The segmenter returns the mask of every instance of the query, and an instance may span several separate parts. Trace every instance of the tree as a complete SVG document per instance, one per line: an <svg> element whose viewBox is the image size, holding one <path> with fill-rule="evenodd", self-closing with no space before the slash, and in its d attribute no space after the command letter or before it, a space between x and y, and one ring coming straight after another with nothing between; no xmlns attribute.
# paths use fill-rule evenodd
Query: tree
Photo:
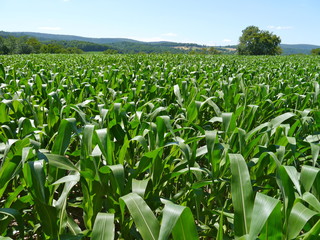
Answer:
<svg viewBox="0 0 320 240"><path fill-rule="evenodd" d="M17 46L16 47L16 52L14 53L19 54L28 54L32 53L32 49L33 50L31 46L27 44L28 38L27 36L23 36L21 37L16 39Z"/></svg>
<svg viewBox="0 0 320 240"><path fill-rule="evenodd" d="M40 51L42 44L39 40L33 37L29 38L28 37L28 41L27 39L26 44L30 46L32 49L32 53L40 53Z"/></svg>
<svg viewBox="0 0 320 240"><path fill-rule="evenodd" d="M239 40L239 44L237 48L238 54L241 55L277 55L281 54L281 49L279 45L281 41L280 37L271 33L268 31L264 31L255 26L250 26L248 27L242 31L242 36L240 36Z"/></svg>
<svg viewBox="0 0 320 240"><path fill-rule="evenodd" d="M13 36L10 36L5 39L5 44L8 50L8 54L17 54L18 52L18 42L17 38Z"/></svg>
<svg viewBox="0 0 320 240"><path fill-rule="evenodd" d="M4 38L0 36L0 55L4 55L9 54L9 50L5 43L5 38Z"/></svg>
<svg viewBox="0 0 320 240"><path fill-rule="evenodd" d="M219 51L214 47L210 47L208 48L202 48L200 53L202 54L217 55L222 53Z"/></svg>
<svg viewBox="0 0 320 240"><path fill-rule="evenodd" d="M317 49L312 49L311 52L312 55L320 55L320 48L315 48Z"/></svg>
<svg viewBox="0 0 320 240"><path fill-rule="evenodd" d="M84 51L78 48L74 47L69 47L65 49L66 51L66 53L71 54L80 54L84 53Z"/></svg>
<svg viewBox="0 0 320 240"><path fill-rule="evenodd" d="M117 50L113 49L108 49L102 52L105 54L118 54L119 52Z"/></svg>
<svg viewBox="0 0 320 240"><path fill-rule="evenodd" d="M49 53L53 54L62 53L67 53L64 47L58 44L53 43L49 43L51 44L43 45L41 46L40 51L42 53Z"/></svg>
<svg viewBox="0 0 320 240"><path fill-rule="evenodd" d="M222 53L214 47L209 47L209 49L207 50L209 54L213 55L217 55Z"/></svg>

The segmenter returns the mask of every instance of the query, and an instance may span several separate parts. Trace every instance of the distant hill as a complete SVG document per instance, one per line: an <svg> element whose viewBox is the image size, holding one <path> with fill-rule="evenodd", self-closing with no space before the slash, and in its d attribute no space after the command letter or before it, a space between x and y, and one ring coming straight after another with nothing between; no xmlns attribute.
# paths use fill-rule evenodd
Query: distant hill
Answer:
<svg viewBox="0 0 320 240"><path fill-rule="evenodd" d="M17 37L21 37L25 36L30 37L34 37L43 43L56 43L62 45L66 47L76 47L85 51L89 51L86 49L95 49L92 51L103 51L107 49L112 49L116 50L120 53L137 53L141 52L148 53L163 53L167 52L174 53L184 53L188 52L194 48L203 48L203 46L201 45L185 43L165 42L144 42L126 38L91 38L69 35L48 34L44 33L26 32L8 32L0 31L0 36L5 37L12 36Z"/></svg>
<svg viewBox="0 0 320 240"><path fill-rule="evenodd" d="M140 42L132 39L122 38L92 38L69 35L51 34L44 33L30 32L8 32L0 31L0 36L7 36L9 35L17 37L25 36L29 36L37 38L40 41L47 41L54 40L59 41L64 40L69 41L76 40L74 41L90 42L100 44L106 44L120 42Z"/></svg>
<svg viewBox="0 0 320 240"><path fill-rule="evenodd" d="M71 45L66 43L66 41L74 42L74 44L78 47L79 43L75 43L74 40L83 43L87 42L88 43L97 44L95 45L90 45L91 48L95 48L99 51L103 49L108 49L110 48L115 49L122 53L135 53L139 52L154 53L161 53L165 52L178 53L183 53L188 52L192 50L197 51L201 51L202 48L211 47L209 46L201 45L193 43L181 43L164 41L156 42L148 42L138 41L133 39L123 38L93 38L69 35L53 34L42 33L32 32L8 32L0 31L0 36L6 37L11 35L16 37L27 36L38 38L37 39L42 42L59 42L64 45ZM310 54L311 50L315 48L320 48L320 46L315 45L303 44L280 44L280 46L283 50L283 55L300 54ZM231 46L220 46L215 48L225 54L235 54L237 45L233 45Z"/></svg>
<svg viewBox="0 0 320 240"><path fill-rule="evenodd" d="M283 51L283 55L300 54L310 54L311 50L316 48L320 48L320 46L307 44L280 44L280 48L281 47Z"/></svg>
<svg viewBox="0 0 320 240"><path fill-rule="evenodd" d="M304 44L280 44L280 46L282 49L282 55L286 55L301 54L307 54L307 55L311 54L311 50L316 48L320 48L320 46L316 45ZM237 46L236 45L233 45L229 46L220 46L219 48L225 49L229 49L230 51L234 53L236 50Z"/></svg>

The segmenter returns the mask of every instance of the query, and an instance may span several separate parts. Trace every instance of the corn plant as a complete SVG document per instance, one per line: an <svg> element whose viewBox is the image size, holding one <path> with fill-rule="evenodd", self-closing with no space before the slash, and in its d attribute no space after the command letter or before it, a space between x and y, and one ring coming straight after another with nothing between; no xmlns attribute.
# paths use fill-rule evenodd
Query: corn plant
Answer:
<svg viewBox="0 0 320 240"><path fill-rule="evenodd" d="M171 55L67 55L26 55L0 56L0 239L219 239L320 239L320 168L319 164L320 136L319 58L312 56L287 56L267 57Z"/></svg>

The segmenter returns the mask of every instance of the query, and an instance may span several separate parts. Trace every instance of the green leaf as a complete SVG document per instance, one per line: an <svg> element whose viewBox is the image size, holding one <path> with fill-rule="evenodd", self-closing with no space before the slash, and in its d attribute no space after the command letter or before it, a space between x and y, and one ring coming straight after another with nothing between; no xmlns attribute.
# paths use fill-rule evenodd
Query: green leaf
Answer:
<svg viewBox="0 0 320 240"><path fill-rule="evenodd" d="M278 168L277 177L277 183L282 193L282 196L284 204L284 209L285 221L286 221L285 225L287 225L290 212L294 203L295 197L294 192L295 194L294 186L283 165Z"/></svg>
<svg viewBox="0 0 320 240"><path fill-rule="evenodd" d="M35 199L36 210L40 218L41 226L43 230L44 233L52 238L56 237L58 235L57 212L56 208L53 207L47 204L45 204Z"/></svg>
<svg viewBox="0 0 320 240"><path fill-rule="evenodd" d="M0 123L5 123L10 121L9 114L7 112L7 108L6 104L0 102Z"/></svg>
<svg viewBox="0 0 320 240"><path fill-rule="evenodd" d="M172 126L170 122L170 117L167 115L162 115L164 116L160 116L158 117L162 118L163 121L166 127L175 138L175 134L173 130Z"/></svg>
<svg viewBox="0 0 320 240"><path fill-rule="evenodd" d="M288 175L293 183L299 194L300 196L301 194L301 192L299 179L300 175L299 174L294 166L283 166L283 167L286 171Z"/></svg>
<svg viewBox="0 0 320 240"><path fill-rule="evenodd" d="M320 233L320 221L319 219L315 225L313 225L313 226L304 236L303 240L315 240L319 239Z"/></svg>
<svg viewBox="0 0 320 240"><path fill-rule="evenodd" d="M312 194L308 192L307 192L303 194L302 199L306 202L315 210L319 213L320 213L320 203L318 199Z"/></svg>
<svg viewBox="0 0 320 240"><path fill-rule="evenodd" d="M124 130L120 125L121 124L117 124L113 126L112 126L110 130L115 138L116 138L117 141L122 144L125 138L126 134Z"/></svg>
<svg viewBox="0 0 320 240"><path fill-rule="evenodd" d="M165 206L163 212L163 216L160 229L159 240L164 240L168 239L172 231L173 239L184 239L182 240L191 239L199 239L196 227L194 221L192 213L188 207L178 205L168 202Z"/></svg>
<svg viewBox="0 0 320 240"><path fill-rule="evenodd" d="M91 239L94 240L113 240L114 238L115 229L114 220L114 214L107 213L103 213L99 212L96 217L92 231L92 235Z"/></svg>
<svg viewBox="0 0 320 240"><path fill-rule="evenodd" d="M177 98L177 101L182 108L183 106L183 98L181 96L179 85L174 85L174 93Z"/></svg>
<svg viewBox="0 0 320 240"><path fill-rule="evenodd" d="M315 167L316 164L318 160L320 150L320 146L313 143L310 143L311 147L311 152L312 156L313 166Z"/></svg>
<svg viewBox="0 0 320 240"><path fill-rule="evenodd" d="M47 157L49 165L51 165L60 169L62 169L72 171L79 171L79 169L67 158L63 156L56 154L51 154L45 153L43 154Z"/></svg>
<svg viewBox="0 0 320 240"><path fill-rule="evenodd" d="M47 203L48 198L47 194L47 190L45 184L46 178L44 170L44 164L45 164L43 160L39 160L37 161L31 161L26 164L25 165L23 170L24 174L24 178L26 182L30 192L32 193L33 197L34 198L43 203Z"/></svg>
<svg viewBox="0 0 320 240"><path fill-rule="evenodd" d="M207 99L202 103L201 108L207 103L213 108L217 116L220 117L221 115L221 111L217 104L212 101L213 98L214 100L214 97L207 98L206 96L202 96Z"/></svg>
<svg viewBox="0 0 320 240"><path fill-rule="evenodd" d="M23 117L21 117L18 122L18 131L20 138L22 138L31 133L35 131L36 130L37 130L36 128L32 127L32 123L31 123L30 119Z"/></svg>
<svg viewBox="0 0 320 240"><path fill-rule="evenodd" d="M320 171L320 169L315 167L304 165L303 164L301 171L300 179L301 183L304 188L305 191L308 192L310 191L313 185L316 178Z"/></svg>
<svg viewBox="0 0 320 240"><path fill-rule="evenodd" d="M248 141L249 141L252 136L256 133L265 128L267 128L269 123L268 122L266 123L260 124L260 125L253 129L249 132L246 134L245 140Z"/></svg>
<svg viewBox="0 0 320 240"><path fill-rule="evenodd" d="M296 238L305 225L313 216L317 214L317 213L304 206L304 205L299 202L297 202L293 207L290 214L289 219L287 231L287 235L288 239L292 239Z"/></svg>
<svg viewBox="0 0 320 240"><path fill-rule="evenodd" d="M246 162L243 157L239 154L229 154L230 164L232 176L231 183L231 187L232 201L234 208L234 214L235 235L239 237L248 234L250 229L250 224L252 215L253 203L253 194L251 182L249 173Z"/></svg>
<svg viewBox="0 0 320 240"><path fill-rule="evenodd" d="M18 225L19 232L19 236L22 240L24 237L24 224L23 219L20 213L20 212L15 209L11 208L0 208L0 214L3 214L11 217L15 219Z"/></svg>
<svg viewBox="0 0 320 240"><path fill-rule="evenodd" d="M223 240L224 238L224 231L223 220L224 216L223 211L221 211L219 219L219 226L216 239L219 240Z"/></svg>
<svg viewBox="0 0 320 240"><path fill-rule="evenodd" d="M81 149L80 162L81 170L84 171L89 164L88 159L91 154L93 149L92 146L92 142L94 131L94 125L87 125L84 127L82 140L81 145Z"/></svg>
<svg viewBox="0 0 320 240"><path fill-rule="evenodd" d="M111 165L113 164L113 146L110 139L110 132L107 130L109 129L99 129L94 132L97 133L93 136L97 138L98 145L103 155L106 159L107 163Z"/></svg>
<svg viewBox="0 0 320 240"><path fill-rule="evenodd" d="M157 132L157 136L156 143L157 141L157 146L160 147L164 146L164 137L166 129L165 121L164 120L162 117L157 117L156 120Z"/></svg>
<svg viewBox="0 0 320 240"><path fill-rule="evenodd" d="M188 105L187 110L187 118L189 122L193 122L197 119L198 115L198 111L197 106L195 102L196 101L193 101Z"/></svg>
<svg viewBox="0 0 320 240"><path fill-rule="evenodd" d="M58 133L53 145L52 149L52 153L55 154L64 155L70 143L72 132L73 129L76 122L76 119L72 118L68 119L63 119L60 124L58 131Z"/></svg>
<svg viewBox="0 0 320 240"><path fill-rule="evenodd" d="M149 151L148 147L147 142L143 136L135 136L135 137L130 140L133 141L138 141L146 152Z"/></svg>
<svg viewBox="0 0 320 240"><path fill-rule="evenodd" d="M212 166L212 170L213 174L217 173L220 161L216 158L214 156L215 144L217 140L217 131L207 131L205 132L206 140L206 145L208 152L208 158L210 161Z"/></svg>
<svg viewBox="0 0 320 240"><path fill-rule="evenodd" d="M85 237L81 234L76 235L70 234L63 234L59 236L60 240L80 240L84 238Z"/></svg>
<svg viewBox="0 0 320 240"><path fill-rule="evenodd" d="M75 173L61 178L52 184L53 185L64 183L64 187L59 198L55 203L54 201L54 207L58 210L59 226L59 234L61 234L65 229L67 225L72 232L74 228L74 227L68 223L71 223L68 218L67 205L67 199L70 192L73 187L78 183L80 179L80 175L79 172L75 172Z"/></svg>
<svg viewBox="0 0 320 240"><path fill-rule="evenodd" d="M252 217L249 234L251 240L252 239L256 239L267 221L269 217L279 203L280 206L280 201L278 200L257 192L252 213Z"/></svg>
<svg viewBox="0 0 320 240"><path fill-rule="evenodd" d="M183 155L189 164L191 163L191 150L189 146L190 145L188 145L181 141L180 143L179 141L179 146L183 154ZM192 167L192 165L189 165L189 167Z"/></svg>
<svg viewBox="0 0 320 240"><path fill-rule="evenodd" d="M149 179L140 180L134 179L132 179L132 192L138 194L139 196L144 197L145 192L148 184L149 183Z"/></svg>
<svg viewBox="0 0 320 240"><path fill-rule="evenodd" d="M67 224L66 224L68 228L73 235L78 235L82 233L82 231L80 227L79 227L77 223L75 223L74 219L69 216L67 216Z"/></svg>
<svg viewBox="0 0 320 240"><path fill-rule="evenodd" d="M296 115L290 112L286 112L288 113L285 113L281 115L276 117L270 121L270 126L274 129L275 129L279 126L285 121L294 116Z"/></svg>
<svg viewBox="0 0 320 240"><path fill-rule="evenodd" d="M282 211L281 213L282 205L278 203L270 215L261 232L259 238L262 239L277 240L281 240L283 236L282 231L283 226L283 222Z"/></svg>
<svg viewBox="0 0 320 240"><path fill-rule="evenodd" d="M159 236L160 226L160 225L157 219L149 207L146 203L140 196L135 193L130 193L120 198L124 201L124 202L128 208L137 228L139 232L144 240L157 240Z"/></svg>
<svg viewBox="0 0 320 240"><path fill-rule="evenodd" d="M222 121L224 129L224 130L227 134L229 131L230 125L232 120L233 114L234 113L222 113L221 118L222 116ZM232 128L231 130L233 130Z"/></svg>
<svg viewBox="0 0 320 240"><path fill-rule="evenodd" d="M122 195L124 191L125 183L125 176L124 169L123 165L119 164L115 165L108 166L110 169L114 177L119 190L120 195Z"/></svg>
<svg viewBox="0 0 320 240"><path fill-rule="evenodd" d="M2 64L1 62L0 65L0 77L4 78L2 79L4 80L6 76L6 73Z"/></svg>
<svg viewBox="0 0 320 240"><path fill-rule="evenodd" d="M1 190L5 190L6 187L9 181L15 177L21 170L22 166L24 163L22 158L23 152L27 145L29 145L29 139L25 139L21 140L10 140L6 146L4 155L0 167L0 197L1 195Z"/></svg>

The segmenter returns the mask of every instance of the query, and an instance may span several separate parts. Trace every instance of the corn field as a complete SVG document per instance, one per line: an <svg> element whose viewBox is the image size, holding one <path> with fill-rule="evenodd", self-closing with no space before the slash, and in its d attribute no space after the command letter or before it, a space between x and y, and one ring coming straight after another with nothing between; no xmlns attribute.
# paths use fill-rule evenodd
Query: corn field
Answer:
<svg viewBox="0 0 320 240"><path fill-rule="evenodd" d="M27 55L0 56L0 240L17 239L91 239L95 240L130 239L158 240L171 239L218 239L260 240L320 239L320 167L319 162L320 140L320 58L308 56L246 57L228 56L162 55Z"/></svg>

